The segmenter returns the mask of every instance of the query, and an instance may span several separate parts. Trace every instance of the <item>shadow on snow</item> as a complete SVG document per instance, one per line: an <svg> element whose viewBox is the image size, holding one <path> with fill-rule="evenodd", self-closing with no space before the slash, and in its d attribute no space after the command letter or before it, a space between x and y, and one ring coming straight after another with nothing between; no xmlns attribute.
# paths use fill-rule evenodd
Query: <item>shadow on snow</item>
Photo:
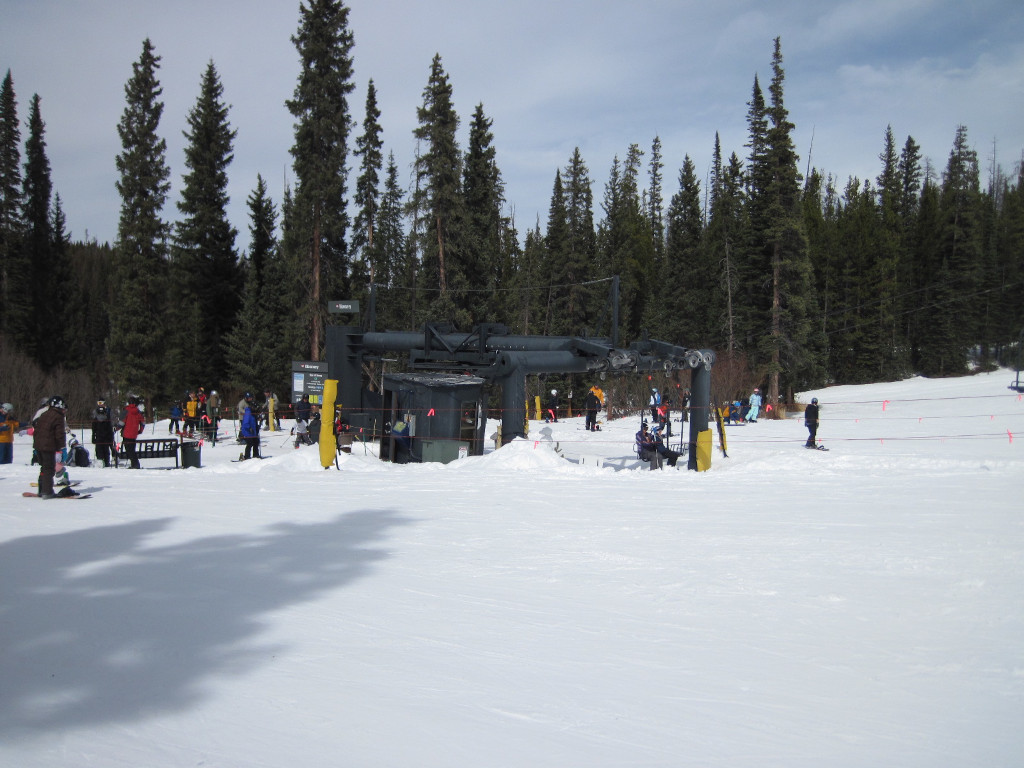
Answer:
<svg viewBox="0 0 1024 768"><path fill-rule="evenodd" d="M314 524L279 523L260 533L214 536L166 546L146 546L149 538L169 528L174 518L156 519L45 536L26 537L0 544L0 741L37 731L127 721L183 709L202 699L204 684L212 676L244 674L287 649L257 639L269 622L267 614L317 597L363 576L388 555L372 546L390 527L410 522L389 510L360 510Z"/></svg>

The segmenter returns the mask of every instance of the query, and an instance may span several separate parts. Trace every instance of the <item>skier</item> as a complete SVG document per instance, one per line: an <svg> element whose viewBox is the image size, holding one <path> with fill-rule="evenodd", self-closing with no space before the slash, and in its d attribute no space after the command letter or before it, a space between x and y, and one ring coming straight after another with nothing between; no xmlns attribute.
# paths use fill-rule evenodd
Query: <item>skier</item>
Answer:
<svg viewBox="0 0 1024 768"><path fill-rule="evenodd" d="M815 396L805 410L804 419L805 426L807 427L809 434L808 438L805 444L805 448L816 448L816 434L819 422L819 401Z"/></svg>
<svg viewBox="0 0 1024 768"><path fill-rule="evenodd" d="M105 406L105 400L97 399L97 406L91 413L92 444L94 444L97 458L102 461L104 467L110 467L111 449L114 444L114 427L109 409Z"/></svg>
<svg viewBox="0 0 1024 768"><path fill-rule="evenodd" d="M246 404L241 423L240 436L245 444L245 450L238 460L243 461L252 458L261 458L259 443L259 436L260 426L257 418L253 411L253 398L251 394L246 392L243 398Z"/></svg>
<svg viewBox="0 0 1024 768"><path fill-rule="evenodd" d="M759 388L755 387L753 393L749 399L750 406L746 418L750 423L756 423L760 408L762 403L762 399Z"/></svg>

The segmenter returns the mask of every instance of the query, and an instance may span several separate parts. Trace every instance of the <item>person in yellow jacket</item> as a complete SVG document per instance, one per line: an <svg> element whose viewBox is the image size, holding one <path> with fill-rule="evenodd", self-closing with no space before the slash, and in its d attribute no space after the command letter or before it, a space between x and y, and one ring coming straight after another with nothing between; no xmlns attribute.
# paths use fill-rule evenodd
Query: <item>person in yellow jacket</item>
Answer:
<svg viewBox="0 0 1024 768"><path fill-rule="evenodd" d="M12 404L8 403L3 403L0 407L0 464L11 464L13 461L13 436L22 425L14 418L14 408Z"/></svg>

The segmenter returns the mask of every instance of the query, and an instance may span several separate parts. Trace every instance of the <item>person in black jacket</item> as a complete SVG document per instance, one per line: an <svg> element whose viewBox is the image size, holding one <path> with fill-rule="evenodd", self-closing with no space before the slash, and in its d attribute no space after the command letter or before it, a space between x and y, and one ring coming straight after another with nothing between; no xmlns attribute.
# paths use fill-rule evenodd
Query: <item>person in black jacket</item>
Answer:
<svg viewBox="0 0 1024 768"><path fill-rule="evenodd" d="M584 403L586 413L585 426L588 431L597 431L597 414L602 405L601 400L592 387L585 398Z"/></svg>
<svg viewBox="0 0 1024 768"><path fill-rule="evenodd" d="M815 396L805 410L805 426L807 427L809 434L805 447L810 448L816 448L816 434L819 422L819 405L818 400Z"/></svg>
<svg viewBox="0 0 1024 768"><path fill-rule="evenodd" d="M97 400L97 407L93 410L91 416L92 442L95 446L96 455L103 463L104 467L110 467L111 449L114 444L114 425L111 417L111 413L104 400Z"/></svg>

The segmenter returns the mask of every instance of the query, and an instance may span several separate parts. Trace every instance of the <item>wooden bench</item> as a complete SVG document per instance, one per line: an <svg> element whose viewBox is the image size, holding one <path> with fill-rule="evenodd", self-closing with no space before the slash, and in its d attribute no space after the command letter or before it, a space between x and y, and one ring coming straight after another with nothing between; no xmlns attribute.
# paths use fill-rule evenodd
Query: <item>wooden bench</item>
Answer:
<svg viewBox="0 0 1024 768"><path fill-rule="evenodd" d="M175 458L175 468L180 468L179 455L180 442L176 439L139 439L135 441L136 451L136 456L139 461L162 458ZM130 460L123 441L118 447L116 455L116 460Z"/></svg>

